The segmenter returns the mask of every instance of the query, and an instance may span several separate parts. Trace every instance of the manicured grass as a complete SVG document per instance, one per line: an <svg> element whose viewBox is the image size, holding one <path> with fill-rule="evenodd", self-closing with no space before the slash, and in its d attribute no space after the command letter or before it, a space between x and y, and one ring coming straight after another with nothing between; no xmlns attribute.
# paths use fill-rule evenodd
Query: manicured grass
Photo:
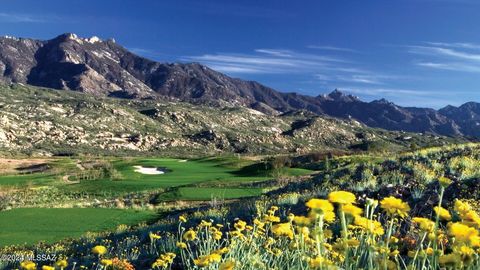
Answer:
<svg viewBox="0 0 480 270"><path fill-rule="evenodd" d="M163 158L137 158L127 159L109 158L113 166L119 173L121 179L98 179L86 180L73 184L62 181L62 177L82 172L75 159L67 158L59 158L49 163L51 169L45 172L32 174L0 176L0 186L56 186L65 192L86 193L99 196L115 196L127 193L152 190L158 190L163 188L182 187L174 199L174 193L167 193L165 198L172 200L176 199L195 200L202 199L209 200L212 196L230 199L262 194L260 189L246 189L241 186L245 183L270 180L280 175L298 176L310 173L312 171L296 168L283 168L273 171L264 164L256 161L234 157L210 157L184 161L179 159ZM150 167L162 167L168 170L166 174L151 175L135 172L135 165ZM193 188L201 183L201 193L197 195Z"/></svg>
<svg viewBox="0 0 480 270"><path fill-rule="evenodd" d="M55 181L58 178L54 174L46 173L35 173L31 174L26 174L10 175L0 176L0 186L16 186L37 185L46 185Z"/></svg>
<svg viewBox="0 0 480 270"><path fill-rule="evenodd" d="M182 187L173 191L165 193L159 196L157 200L161 201L186 200L211 200L212 198L221 199L235 199L256 196L258 196L262 194L263 189L259 188L215 188L205 187L207 188L199 187Z"/></svg>
<svg viewBox="0 0 480 270"><path fill-rule="evenodd" d="M213 158L190 160L186 162L182 162L178 159L137 159L126 161L118 161L114 162L114 166L122 175L124 179L118 180L103 179L99 180L83 181L79 184L71 185L64 187L72 190L86 192L93 194L134 192L139 191L180 186L209 182L215 183L220 181L226 184L244 183L247 182L268 180L273 178L271 171L261 170L251 171L247 173L238 173L242 169L231 167L231 162L221 158ZM144 166L164 167L170 170L166 173L157 175L148 175L135 172L133 166L137 165ZM309 172L308 170L287 168L281 173L296 175L305 174Z"/></svg>
<svg viewBox="0 0 480 270"><path fill-rule="evenodd" d="M33 244L42 241L50 243L66 238L74 238L79 237L88 231L95 232L110 230L114 229L120 224L134 225L152 218L155 216L154 212L148 211L125 210L117 209L87 208L45 209L47 208L20 208L7 211L0 212L0 246L19 244Z"/></svg>

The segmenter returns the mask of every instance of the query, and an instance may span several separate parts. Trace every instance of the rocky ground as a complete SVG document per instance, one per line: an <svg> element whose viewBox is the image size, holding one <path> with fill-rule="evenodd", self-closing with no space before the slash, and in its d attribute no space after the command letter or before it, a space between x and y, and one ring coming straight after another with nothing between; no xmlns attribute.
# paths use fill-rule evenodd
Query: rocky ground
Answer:
<svg viewBox="0 0 480 270"><path fill-rule="evenodd" d="M441 144L453 139L425 134L396 132L370 128L356 121L322 117L300 111L287 113L280 115L267 115L252 109L241 107L210 107L179 102L151 100L135 100L94 97L77 92L50 90L17 84L0 86L0 147L4 152L43 155L86 153L161 153L165 155L183 155L197 152L208 153L228 152L265 154L270 153L301 153L324 149L347 149L353 145L374 141L383 142L395 148L408 148L412 144Z"/></svg>

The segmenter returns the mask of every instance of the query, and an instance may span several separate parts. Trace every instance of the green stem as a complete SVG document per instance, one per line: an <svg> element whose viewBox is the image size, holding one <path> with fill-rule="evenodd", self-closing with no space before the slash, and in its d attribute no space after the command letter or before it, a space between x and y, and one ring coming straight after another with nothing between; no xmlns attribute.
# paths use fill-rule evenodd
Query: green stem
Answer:
<svg viewBox="0 0 480 270"><path fill-rule="evenodd" d="M387 265L387 261L388 255L390 251L389 247L390 239L393 231L394 219L392 215L390 222L387 234L386 245L386 252L384 256L384 268L385 270L388 269Z"/></svg>
<svg viewBox="0 0 480 270"><path fill-rule="evenodd" d="M342 227L342 231L344 243L343 243L345 246L345 255L344 253L345 259L345 266L347 266L348 268L349 262L349 251L347 243L348 239L348 232L347 228L345 212L343 210L343 205L340 205L340 210Z"/></svg>
<svg viewBox="0 0 480 270"><path fill-rule="evenodd" d="M432 261L432 265L436 266L436 259L438 252L437 253L438 247L438 232L440 217L440 210L442 203L445 189L444 187L440 185L440 192L439 201L438 205L439 209L436 214L436 216L434 228L434 237L433 248Z"/></svg>
<svg viewBox="0 0 480 270"><path fill-rule="evenodd" d="M317 214L316 216L317 226L318 230L315 234L317 247L317 252L319 256L323 258L324 252L324 236L323 227L324 223L323 219L323 215ZM321 269L323 269L323 263L321 263L320 268Z"/></svg>
<svg viewBox="0 0 480 270"><path fill-rule="evenodd" d="M426 232L424 233L418 248L417 249L417 250L413 259L412 264L415 264L420 250L423 249L423 242L425 241L426 237L428 234L428 232Z"/></svg>

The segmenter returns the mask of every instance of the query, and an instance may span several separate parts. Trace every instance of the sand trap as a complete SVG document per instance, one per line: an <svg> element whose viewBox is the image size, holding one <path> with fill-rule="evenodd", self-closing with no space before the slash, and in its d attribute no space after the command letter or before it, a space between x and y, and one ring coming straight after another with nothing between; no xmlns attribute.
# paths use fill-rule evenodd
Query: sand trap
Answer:
<svg viewBox="0 0 480 270"><path fill-rule="evenodd" d="M177 162L187 162L187 160L180 160Z"/></svg>
<svg viewBox="0 0 480 270"><path fill-rule="evenodd" d="M152 167L146 167L140 166L136 165L138 166L132 166L136 169L133 171L143 174L152 175L163 174L166 172L160 168Z"/></svg>

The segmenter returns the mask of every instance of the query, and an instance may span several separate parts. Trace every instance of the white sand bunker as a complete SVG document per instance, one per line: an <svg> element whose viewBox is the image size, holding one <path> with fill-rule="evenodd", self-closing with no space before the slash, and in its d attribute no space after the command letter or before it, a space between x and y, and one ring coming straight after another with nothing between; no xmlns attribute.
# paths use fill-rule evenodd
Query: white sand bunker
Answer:
<svg viewBox="0 0 480 270"><path fill-rule="evenodd" d="M177 162L187 162L187 160L180 160Z"/></svg>
<svg viewBox="0 0 480 270"><path fill-rule="evenodd" d="M137 165L138 166L132 166L136 169L133 171L143 174L151 175L164 174L165 172L165 170L161 169L163 168L151 167L145 167Z"/></svg>

